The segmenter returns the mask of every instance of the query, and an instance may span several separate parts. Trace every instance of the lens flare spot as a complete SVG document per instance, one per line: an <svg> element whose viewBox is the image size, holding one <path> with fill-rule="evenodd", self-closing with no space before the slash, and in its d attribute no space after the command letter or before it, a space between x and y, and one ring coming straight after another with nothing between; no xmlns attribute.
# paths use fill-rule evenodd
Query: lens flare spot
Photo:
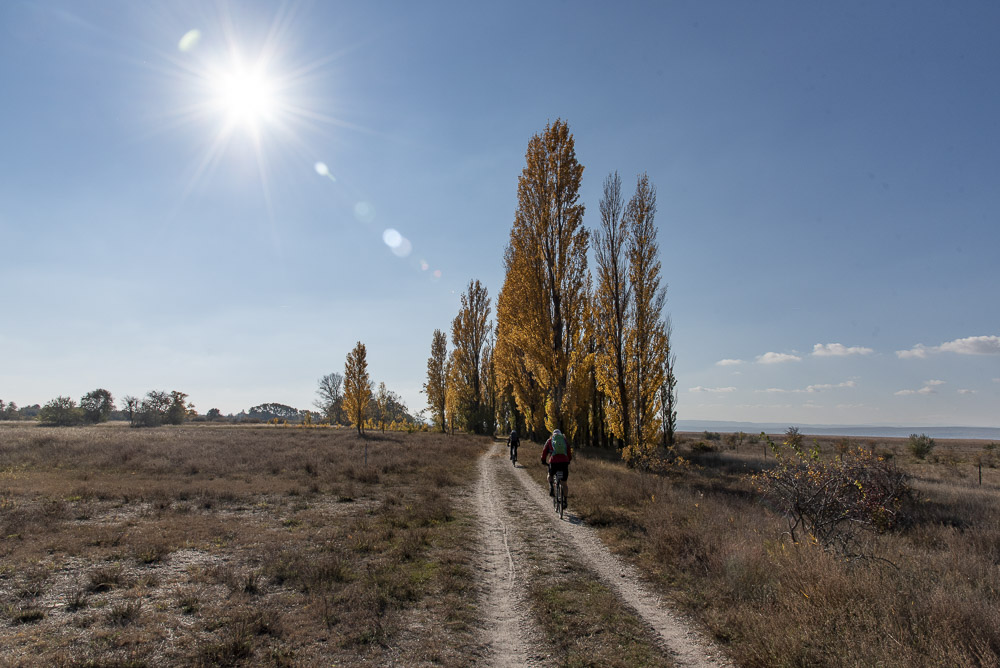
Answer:
<svg viewBox="0 0 1000 668"><path fill-rule="evenodd" d="M196 29L192 29L183 35L178 44L178 49L182 52L188 52L193 50L197 45L201 38L201 32Z"/></svg>
<svg viewBox="0 0 1000 668"><path fill-rule="evenodd" d="M426 271L429 269L429 265L425 260L421 260L420 265L420 267L422 271Z"/></svg>
<svg viewBox="0 0 1000 668"><path fill-rule="evenodd" d="M373 206L369 202L360 201L354 205L354 215L360 222L367 223L371 222L375 216L375 211Z"/></svg>
<svg viewBox="0 0 1000 668"><path fill-rule="evenodd" d="M336 182L336 179L330 172L327 164L321 161L315 163L314 168L317 174L324 177L329 178L332 182Z"/></svg>
<svg viewBox="0 0 1000 668"><path fill-rule="evenodd" d="M399 244L391 249L396 256L403 258L408 257L412 251L412 245L409 240L404 237L402 237Z"/></svg>
<svg viewBox="0 0 1000 668"><path fill-rule="evenodd" d="M433 277L436 279L440 279L442 275L442 274L441 270L435 270L433 273Z"/></svg>
<svg viewBox="0 0 1000 668"><path fill-rule="evenodd" d="M383 236L383 240L385 244L394 249L400 246L402 240L402 236L396 229L389 228L384 231Z"/></svg>

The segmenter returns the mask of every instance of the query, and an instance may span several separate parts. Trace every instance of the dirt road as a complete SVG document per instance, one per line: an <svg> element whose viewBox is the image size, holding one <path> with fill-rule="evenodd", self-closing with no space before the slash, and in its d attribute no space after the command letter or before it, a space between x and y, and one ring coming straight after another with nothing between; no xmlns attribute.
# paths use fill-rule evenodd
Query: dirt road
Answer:
<svg viewBox="0 0 1000 668"><path fill-rule="evenodd" d="M540 548L529 546L519 535L531 534L533 542L540 540L550 545L541 549L568 548L589 572L587 576L597 579L638 615L654 634L662 651L678 666L709 667L729 665L721 651L644 585L636 571L613 555L601 542L594 531L582 523L572 511L572 501L564 519L560 520L553 511L547 491L534 482L521 467L512 468L503 444L497 443L481 458L479 488L476 495L477 513L482 525L487 627L486 632L491 666L547 665L550 661L537 626L533 619L527 589L531 571L531 550ZM514 506L520 509L516 514L516 530L511 510Z"/></svg>

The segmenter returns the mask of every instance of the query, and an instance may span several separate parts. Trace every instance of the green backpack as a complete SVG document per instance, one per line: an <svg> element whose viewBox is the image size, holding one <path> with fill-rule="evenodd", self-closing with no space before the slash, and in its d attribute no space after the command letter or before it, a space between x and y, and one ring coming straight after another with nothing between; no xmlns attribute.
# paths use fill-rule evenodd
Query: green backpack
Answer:
<svg viewBox="0 0 1000 668"><path fill-rule="evenodd" d="M565 437L561 434L553 434L552 439L552 455L566 455L568 451L567 443Z"/></svg>

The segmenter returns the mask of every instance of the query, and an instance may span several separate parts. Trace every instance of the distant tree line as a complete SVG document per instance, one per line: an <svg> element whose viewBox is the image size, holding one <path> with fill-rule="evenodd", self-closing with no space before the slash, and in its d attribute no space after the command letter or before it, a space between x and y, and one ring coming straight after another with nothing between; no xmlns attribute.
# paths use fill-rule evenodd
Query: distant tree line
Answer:
<svg viewBox="0 0 1000 668"><path fill-rule="evenodd" d="M0 420L9 420L13 421L22 420L36 420L42 407L38 404L20 407L14 402L6 402L0 398Z"/></svg>

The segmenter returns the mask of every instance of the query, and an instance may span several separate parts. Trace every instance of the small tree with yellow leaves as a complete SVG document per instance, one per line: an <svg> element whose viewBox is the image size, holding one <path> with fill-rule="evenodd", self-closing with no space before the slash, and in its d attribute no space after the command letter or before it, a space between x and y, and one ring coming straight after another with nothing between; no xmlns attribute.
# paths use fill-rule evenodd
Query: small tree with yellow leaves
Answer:
<svg viewBox="0 0 1000 668"><path fill-rule="evenodd" d="M356 346L347 356L345 365L344 384L344 407L351 424L356 427L360 436L363 432L365 417L372 392L367 366L366 349L363 343L359 341Z"/></svg>

